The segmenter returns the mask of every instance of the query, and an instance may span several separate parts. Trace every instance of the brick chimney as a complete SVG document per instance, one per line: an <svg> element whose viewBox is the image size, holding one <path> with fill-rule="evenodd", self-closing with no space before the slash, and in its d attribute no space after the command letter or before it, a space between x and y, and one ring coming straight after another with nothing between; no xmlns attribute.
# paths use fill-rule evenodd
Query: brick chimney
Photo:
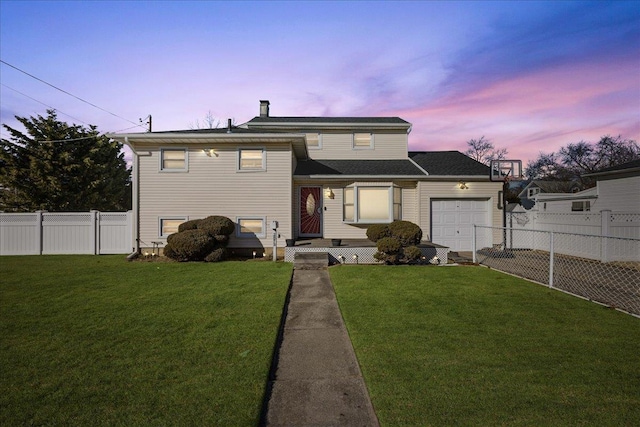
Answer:
<svg viewBox="0 0 640 427"><path fill-rule="evenodd" d="M263 118L269 117L269 108L270 102L267 100L260 100L260 117Z"/></svg>

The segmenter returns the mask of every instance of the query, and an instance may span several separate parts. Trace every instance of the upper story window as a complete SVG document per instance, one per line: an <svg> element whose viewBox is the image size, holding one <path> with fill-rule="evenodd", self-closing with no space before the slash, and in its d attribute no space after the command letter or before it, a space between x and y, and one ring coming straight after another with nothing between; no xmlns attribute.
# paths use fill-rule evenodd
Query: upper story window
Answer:
<svg viewBox="0 0 640 427"><path fill-rule="evenodd" d="M306 135L307 147L310 149L321 149L322 147L322 135L319 133L307 133Z"/></svg>
<svg viewBox="0 0 640 427"><path fill-rule="evenodd" d="M262 171L266 170L265 161L265 149L240 149L238 156L238 170L243 171Z"/></svg>
<svg viewBox="0 0 640 427"><path fill-rule="evenodd" d="M532 187L534 188L529 188L527 191L527 198L531 198L536 195L540 193L540 188L538 187Z"/></svg>
<svg viewBox="0 0 640 427"><path fill-rule="evenodd" d="M162 148L160 152L160 171L169 171L180 172L188 170L188 162L187 149L181 148L176 148L166 149Z"/></svg>
<svg viewBox="0 0 640 427"><path fill-rule="evenodd" d="M401 188L397 187L380 187L358 186L344 188L343 197L343 221L353 223L386 223L391 222L396 219L401 219Z"/></svg>
<svg viewBox="0 0 640 427"><path fill-rule="evenodd" d="M373 148L373 135L370 133L353 133L353 149L369 149Z"/></svg>
<svg viewBox="0 0 640 427"><path fill-rule="evenodd" d="M585 212L590 211L590 201L575 201L577 202L572 202L572 205L571 210L574 212Z"/></svg>

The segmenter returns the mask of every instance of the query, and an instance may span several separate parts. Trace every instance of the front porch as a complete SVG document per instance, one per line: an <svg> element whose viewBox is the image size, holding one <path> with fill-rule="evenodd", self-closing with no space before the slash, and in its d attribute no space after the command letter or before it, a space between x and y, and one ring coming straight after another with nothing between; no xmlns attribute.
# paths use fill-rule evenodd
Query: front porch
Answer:
<svg viewBox="0 0 640 427"><path fill-rule="evenodd" d="M313 238L300 238L295 241L293 246L289 246L285 247L284 262L293 262L296 253L325 252L329 254L329 263L332 264L342 263L347 264L378 264L379 262L373 257L377 251L376 244L368 239L335 239ZM447 263L449 248L423 240L418 246L422 253L424 259L429 260L436 256L440 259L442 263Z"/></svg>

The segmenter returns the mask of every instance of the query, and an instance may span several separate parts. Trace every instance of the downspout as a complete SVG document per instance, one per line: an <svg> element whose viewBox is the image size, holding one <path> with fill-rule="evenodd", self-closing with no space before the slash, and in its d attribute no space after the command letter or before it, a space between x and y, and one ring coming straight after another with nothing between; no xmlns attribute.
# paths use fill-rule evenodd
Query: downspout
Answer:
<svg viewBox="0 0 640 427"><path fill-rule="evenodd" d="M133 215L134 247L134 251L127 256L127 260L133 260L138 256L140 252L139 227L140 223L139 210L139 154L129 142L128 136L125 136L124 141L127 146L131 149L133 154L132 175L132 205Z"/></svg>

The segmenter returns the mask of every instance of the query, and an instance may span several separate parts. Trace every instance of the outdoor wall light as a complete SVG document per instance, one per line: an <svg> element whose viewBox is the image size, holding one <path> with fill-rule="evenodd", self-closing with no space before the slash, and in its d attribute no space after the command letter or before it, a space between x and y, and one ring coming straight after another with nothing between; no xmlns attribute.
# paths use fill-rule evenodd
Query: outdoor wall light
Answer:
<svg viewBox="0 0 640 427"><path fill-rule="evenodd" d="M352 257L355 263L357 264L358 262L358 255L356 254L355 253Z"/></svg>
<svg viewBox="0 0 640 427"><path fill-rule="evenodd" d="M344 263L345 261L345 257L342 255L338 255L338 259L340 263Z"/></svg>
<svg viewBox="0 0 640 427"><path fill-rule="evenodd" d="M458 183L458 187L463 190L469 188L467 184L465 183L467 182L461 181Z"/></svg>
<svg viewBox="0 0 640 427"><path fill-rule="evenodd" d="M208 157L212 157L214 154L217 158L218 157L218 153L212 148L204 148L203 151Z"/></svg>
<svg viewBox="0 0 640 427"><path fill-rule="evenodd" d="M331 189L332 188L327 188L324 190L324 194L325 198L329 199L333 199L335 196Z"/></svg>

